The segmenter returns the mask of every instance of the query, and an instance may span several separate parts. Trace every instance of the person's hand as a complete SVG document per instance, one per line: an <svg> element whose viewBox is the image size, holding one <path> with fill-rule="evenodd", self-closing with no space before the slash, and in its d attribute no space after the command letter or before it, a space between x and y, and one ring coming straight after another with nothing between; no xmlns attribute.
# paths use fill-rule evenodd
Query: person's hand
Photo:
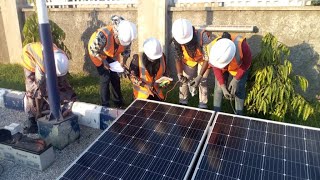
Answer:
<svg viewBox="0 0 320 180"><path fill-rule="evenodd" d="M199 85L201 81L202 77L202 75L198 75L197 77L193 79L190 83L190 87L191 86L195 88L197 88Z"/></svg>
<svg viewBox="0 0 320 180"><path fill-rule="evenodd" d="M233 97L226 88L225 85L222 85L221 88L225 98L230 100L230 99L234 98Z"/></svg>
<svg viewBox="0 0 320 180"><path fill-rule="evenodd" d="M183 76L182 74L178 74L178 80L182 83L187 83L188 81L187 77Z"/></svg>
<svg viewBox="0 0 320 180"><path fill-rule="evenodd" d="M110 68L110 66L108 62L106 61L108 60L103 60L103 65L106 70L109 70Z"/></svg>
<svg viewBox="0 0 320 180"><path fill-rule="evenodd" d="M237 90L239 80L237 80L234 76L230 83L228 89L231 95L234 96L235 96L235 94Z"/></svg>

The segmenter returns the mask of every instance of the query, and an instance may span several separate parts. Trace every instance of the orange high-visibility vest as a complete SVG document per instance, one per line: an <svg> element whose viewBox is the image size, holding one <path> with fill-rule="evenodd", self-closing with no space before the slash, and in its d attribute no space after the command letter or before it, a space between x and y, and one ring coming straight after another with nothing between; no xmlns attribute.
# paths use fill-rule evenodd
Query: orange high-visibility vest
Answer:
<svg viewBox="0 0 320 180"><path fill-rule="evenodd" d="M236 52L234 57L227 67L227 69L223 69L222 68L223 72L228 71L232 76L236 76L237 72L237 71L240 67L242 63L243 56L242 47L242 42L246 39L239 35L235 36L236 35L231 35L231 39L234 43L236 47ZM210 44L207 45L207 50L209 53L213 53L215 52L210 52L211 48L221 37L217 37L217 38L213 40Z"/></svg>
<svg viewBox="0 0 320 180"><path fill-rule="evenodd" d="M188 65L189 67L193 67L197 65L198 63L202 63L204 61L203 57L203 53L202 53L201 49L197 48L196 51L195 57L191 58L187 52L185 45L182 45L183 57L184 55L183 60L184 64ZM202 46L203 44L203 33L206 31L203 29L198 29L200 30L196 30L197 37L199 45Z"/></svg>
<svg viewBox="0 0 320 180"><path fill-rule="evenodd" d="M105 54L109 57L118 61L120 60L120 54L124 51L125 47L119 44L119 46L116 52L115 51L114 44L115 46L113 27L111 26L106 26L96 30L91 36L88 45L88 50L93 43L94 39L95 40L98 33L101 32L105 35L106 39L106 43L104 48L103 50ZM100 55L100 58L93 55L92 54L90 50L89 50L89 54L90 58L95 65L96 66L98 67L102 65L102 61L100 60L103 60L107 58L106 56Z"/></svg>
<svg viewBox="0 0 320 180"><path fill-rule="evenodd" d="M23 51L23 55L22 66L28 70L32 72L36 72L35 71L36 66L39 66L42 72L45 72L44 64L44 60L42 50L42 44L39 42L33 42L35 43L30 43L24 46ZM54 43L53 46L53 50L56 52L64 53L63 51L58 48Z"/></svg>
<svg viewBox="0 0 320 180"><path fill-rule="evenodd" d="M143 57L141 53L139 56L139 78L143 80L147 85L145 86L150 86L150 88L154 82L153 88L154 88L154 91L156 91L157 95L153 94L148 88L140 86L134 85L133 86L133 91L135 98L146 99L151 95L157 96L161 99L164 99L164 96L162 91L159 87L158 83L154 83L157 80L161 78L165 72L166 66L164 55L164 53L160 59L160 66L158 71L156 75L156 77L152 77L146 69L144 64L143 63Z"/></svg>

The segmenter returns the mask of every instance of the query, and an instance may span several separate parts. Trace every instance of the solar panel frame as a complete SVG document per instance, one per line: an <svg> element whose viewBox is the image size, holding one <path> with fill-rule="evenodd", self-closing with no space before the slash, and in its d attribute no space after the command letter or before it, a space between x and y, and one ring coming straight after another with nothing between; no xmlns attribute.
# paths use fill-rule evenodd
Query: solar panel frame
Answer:
<svg viewBox="0 0 320 180"><path fill-rule="evenodd" d="M116 118L92 143L74 160L72 164L68 165L70 166L56 179L69 179L64 177L65 174L68 173L70 169L74 167L74 165L77 166L77 162L83 158L86 153L90 151L87 151L94 146L100 145L95 143L102 137L114 124L116 124L119 119L120 119L128 110L130 115L130 109L134 103L135 104L138 101L143 101L156 103L160 105L165 105L173 107L177 107L199 111L210 113L211 115L206 126L197 146L193 156L186 173L185 174L184 179L188 179L193 174L189 174L192 172L196 162L198 156L201 151L201 148L204 143L205 140L208 133L208 131L212 123L215 116L215 111L208 110L191 107L168 103L144 99L135 99L123 112L123 113ZM107 175L109 174L106 174L101 176L101 178L105 176L110 179L114 177ZM79 176L82 177L87 173L91 173L89 172L85 172ZM174 114L179 112L170 112ZM198 125L202 127L205 125L201 124L203 125ZM137 113L135 114L137 115L141 112ZM78 168L82 168L84 167L80 167ZM157 108L159 107L158 105ZM144 109L147 110L149 109Z"/></svg>
<svg viewBox="0 0 320 180"><path fill-rule="evenodd" d="M205 154L207 150L207 147L211 145L215 148L221 148L223 152L229 147L224 144L220 145L210 144L209 141L211 137L212 133L215 133L215 126L220 115L225 115L230 116L233 118L242 118L248 121L258 122L257 123L261 122L270 124L273 127L269 128L266 125L265 133L273 135L268 138L274 138L275 142L269 139L269 141L275 144L270 144L268 145L278 148L277 143L280 143L279 139L272 137L278 134L282 135L286 138L297 137L303 139L306 143L310 141L320 141L320 128L299 125L263 119L237 115L226 113L220 112L216 112L213 123L208 131L208 135L202 150L191 179L202 179L198 176L198 173L205 173L206 179L235 179L239 180L242 174L240 171L237 177L224 176L219 172L207 171L200 167L204 157L212 158L210 156ZM316 144L318 148L313 148L313 151L307 150L307 144L304 145L306 149L301 149L301 147L288 148L284 147L284 151L288 150L299 151L303 151L306 153L310 153L317 154L319 158L312 158L312 164L308 164L307 155L305 157L297 156L297 154L291 155L291 156L285 153L283 154L283 158L280 158L281 154L276 154L279 152L275 150L271 151L265 150L268 144L264 143L268 140L267 134L264 141L260 141L260 144L264 144L264 153L275 153L270 155L269 159L277 160L285 158L284 162L280 162L280 164L283 163L284 168L291 165L295 164L300 166L305 165L305 172L303 172L307 174L307 179L312 179L311 176L316 177L320 177L320 171L312 171L309 169L316 169L320 170L320 143ZM284 174L293 169L294 168L289 169L283 174L277 173L277 163L272 162L269 167L276 172L269 171L264 169L263 173L269 173L269 177L272 177L272 179L299 179L297 176L301 174L302 168L295 169L292 173L298 175L296 176L290 174ZM245 174L253 176L257 174L252 172L255 170L254 165L248 166L241 163L241 167L245 169L242 171L251 170ZM260 155L245 151L248 149L243 149L243 159L247 160L251 158L245 158L245 156L254 155ZM226 125L221 127L228 129L231 129L229 120L225 122L218 122ZM259 177L245 177L245 179L264 179L263 174L259 174ZM259 132L263 129L258 124L253 130ZM213 157L219 161L225 160L223 155L220 157ZM257 134L256 137L249 137L252 138L257 138L255 143L259 144L259 138ZM259 162L259 158L254 158L254 161L248 163L255 163ZM260 151L257 145L253 147L255 150L255 152ZM261 169L256 168L256 172L259 172ZM250 130L248 125L247 136ZM288 129L285 133L283 128ZM232 160L238 157L231 157ZM302 163L297 163L301 161L306 160ZM317 136L313 131L317 131ZM307 140L306 136L309 132L308 138ZM310 130L312 131L307 131L303 129ZM220 163L219 168L222 167ZM227 134L226 136L232 137ZM319 136L319 139L315 138ZM228 160L224 161L228 163ZM239 162L233 162L235 164ZM291 127L296 127L294 129ZM287 146L287 143L284 145ZM317 153L316 149L318 149ZM245 139L248 140L252 139Z"/></svg>

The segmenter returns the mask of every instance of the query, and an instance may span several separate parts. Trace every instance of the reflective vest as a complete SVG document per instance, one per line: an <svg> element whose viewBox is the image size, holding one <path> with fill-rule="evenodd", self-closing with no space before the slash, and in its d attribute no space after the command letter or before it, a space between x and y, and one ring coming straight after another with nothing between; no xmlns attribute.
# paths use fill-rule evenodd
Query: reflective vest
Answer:
<svg viewBox="0 0 320 180"><path fill-rule="evenodd" d="M89 51L89 55L94 64L98 67L102 65L102 60L106 59L108 55L108 57L110 57L118 61L120 60L120 54L124 51L125 47L119 44L119 46L117 50L115 51L114 45L115 45L113 28L112 26L106 26L99 29L95 32L94 32L90 38L88 45L88 49L90 49L91 44L92 45L98 33L101 32L105 35L106 39L106 43L104 48L103 49L104 52L107 56L106 56L100 55L100 58L96 57L93 55L92 55L90 50Z"/></svg>
<svg viewBox="0 0 320 180"><path fill-rule="evenodd" d="M234 57L227 67L228 68L222 69L223 72L228 71L232 76L236 76L237 72L237 71L240 67L242 63L243 56L242 47L242 42L246 39L239 35L235 36L236 35L231 35L231 39L234 43L236 46L236 52ZM211 48L221 37L217 37L219 38L214 39L211 43L207 45L207 52L211 53L213 52L210 52Z"/></svg>
<svg viewBox="0 0 320 180"><path fill-rule="evenodd" d="M161 99L164 99L164 96L161 89L159 87L158 83L155 83L155 81L161 78L165 72L166 66L165 62L164 53L160 59L160 66L158 71L155 77L152 77L146 69L144 64L143 61L142 54L140 54L139 59L139 78L143 80L146 84L145 86L147 86L152 87L153 82L154 83L153 88L157 95L150 91L150 89L145 87L134 85L133 86L133 91L135 98L146 99L151 95L157 96Z"/></svg>
<svg viewBox="0 0 320 180"><path fill-rule="evenodd" d="M183 56L183 60L184 64L188 65L189 67L193 67L197 65L198 63L202 63L204 60L203 58L203 54L200 48L197 48L196 51L195 57L191 58L187 52L185 45L181 45L182 47ZM203 42L203 33L206 31L203 29L198 29L200 30L196 30L197 37L198 43L202 48Z"/></svg>
<svg viewBox="0 0 320 180"><path fill-rule="evenodd" d="M35 43L30 43L23 47L23 55L22 66L28 70L32 72L36 72L35 71L36 66L40 67L41 71L44 72L45 72L44 64L44 60L42 52L42 44L39 42L33 42ZM64 53L63 51L58 48L54 43L53 46L53 50L56 52Z"/></svg>

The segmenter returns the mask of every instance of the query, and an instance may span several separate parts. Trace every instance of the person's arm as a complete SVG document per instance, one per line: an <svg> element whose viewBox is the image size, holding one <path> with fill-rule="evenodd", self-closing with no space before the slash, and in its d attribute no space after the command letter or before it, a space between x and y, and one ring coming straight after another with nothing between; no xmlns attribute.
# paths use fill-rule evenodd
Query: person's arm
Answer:
<svg viewBox="0 0 320 180"><path fill-rule="evenodd" d="M242 63L240 67L237 71L237 73L235 77L238 80L240 80L246 71L250 68L252 60L252 56L251 53L250 48L246 41L244 40L242 43L242 48L243 56Z"/></svg>
<svg viewBox="0 0 320 180"><path fill-rule="evenodd" d="M139 71L139 58L137 54L133 55L133 58L130 64L130 66L129 70L132 75L133 73L133 75L138 77L140 72Z"/></svg>
<svg viewBox="0 0 320 180"><path fill-rule="evenodd" d="M203 32L202 36L203 42L201 50L203 55L203 59L204 61L202 65L202 67L199 74L202 77L204 73L205 73L208 68L209 64L208 62L209 60L209 56L207 50L207 45L211 43L211 41L212 41L210 37L207 33L208 32Z"/></svg>
<svg viewBox="0 0 320 180"><path fill-rule="evenodd" d="M219 83L220 87L221 86L225 84L222 70L218 68L214 67L212 67L213 71L215 77Z"/></svg>
<svg viewBox="0 0 320 180"><path fill-rule="evenodd" d="M169 69L167 65L167 61L165 60L167 60L165 55L163 54L165 66L166 68L165 67L165 71L163 75L164 76L169 77L170 75Z"/></svg>
<svg viewBox="0 0 320 180"><path fill-rule="evenodd" d="M122 57L122 59L120 61L121 65L126 65L127 60L130 56L131 52L131 43L127 46L125 46L124 52L121 53Z"/></svg>
<svg viewBox="0 0 320 180"><path fill-rule="evenodd" d="M103 64L106 69L108 69L110 68L109 64L106 59L102 58L107 56L104 51L104 48L106 44L107 40L107 39L104 34L101 31L96 34L96 38L93 41L89 48L90 54L91 54L100 60Z"/></svg>

